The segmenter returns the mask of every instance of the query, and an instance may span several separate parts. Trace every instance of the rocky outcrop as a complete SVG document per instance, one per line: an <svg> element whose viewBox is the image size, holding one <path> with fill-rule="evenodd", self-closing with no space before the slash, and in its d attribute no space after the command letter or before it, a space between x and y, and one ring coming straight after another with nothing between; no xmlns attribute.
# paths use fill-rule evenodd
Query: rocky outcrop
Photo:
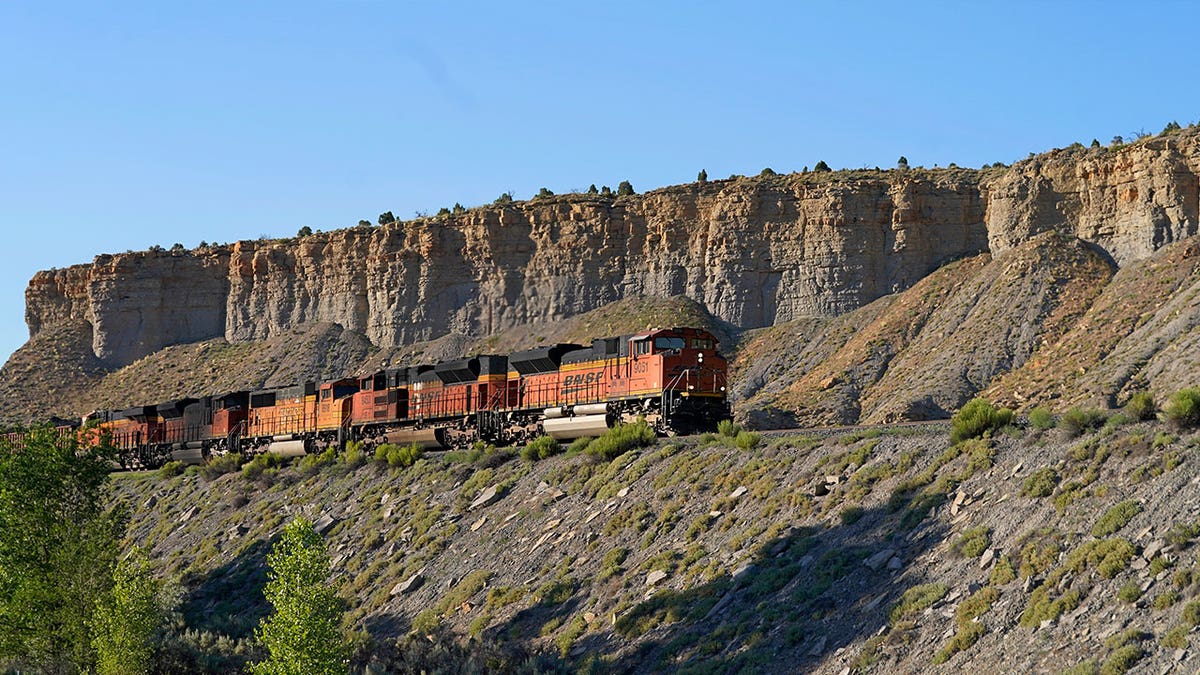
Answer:
<svg viewBox="0 0 1200 675"><path fill-rule="evenodd" d="M1145 258L1163 246L1197 233L1200 222L1200 134L1193 130L1155 137L1117 148L1077 148L1055 151L1017 164L985 182L989 246L996 255L1020 244L1041 231L1056 230L1074 235L1104 249L1120 265Z"/></svg>
<svg viewBox="0 0 1200 675"><path fill-rule="evenodd" d="M831 317L855 310L882 296L906 289L947 261L987 250L997 256L1051 229L1080 238L1122 265L1144 258L1162 246L1195 233L1200 219L1200 131L1189 129L1116 148L1076 148L1048 153L1006 168L811 173L722 180L665 188L634 196L568 195L500 205L380 227L365 227L283 241L250 241L187 252L152 252L99 256L93 264L36 274L27 291L27 320L32 336L53 325L84 320L93 327L93 353L111 367L126 364L165 346L215 337L237 342L267 339L309 323L330 323L365 335L374 345L387 348L454 334L476 336L562 319L629 297L682 295L693 299L718 318L740 328L768 327L804 317Z"/></svg>
<svg viewBox="0 0 1200 675"><path fill-rule="evenodd" d="M228 252L219 248L188 252L146 252L98 256L92 264L36 274L26 292L26 318L33 337L48 327L81 320L92 325L92 352L108 366L120 366L170 345L197 341L223 335L228 294Z"/></svg>

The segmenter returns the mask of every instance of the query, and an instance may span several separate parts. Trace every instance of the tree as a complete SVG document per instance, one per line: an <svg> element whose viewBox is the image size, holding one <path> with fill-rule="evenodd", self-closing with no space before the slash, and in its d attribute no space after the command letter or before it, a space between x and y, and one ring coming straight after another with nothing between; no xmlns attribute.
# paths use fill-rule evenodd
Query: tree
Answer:
<svg viewBox="0 0 1200 675"><path fill-rule="evenodd" d="M299 229L297 233L297 237L303 237L312 236L313 232L310 226L304 226Z"/></svg>
<svg viewBox="0 0 1200 675"><path fill-rule="evenodd" d="M621 196L627 196L634 195L635 192L630 182L626 180L619 182L616 195Z"/></svg>
<svg viewBox="0 0 1200 675"><path fill-rule="evenodd" d="M1094 138L1091 143L1090 147L1093 148L1100 148L1101 146L1100 141L1099 143L1098 139Z"/></svg>
<svg viewBox="0 0 1200 675"><path fill-rule="evenodd" d="M703 183L707 182L708 176L706 170L701 169L697 177L697 182Z"/></svg>
<svg viewBox="0 0 1200 675"><path fill-rule="evenodd" d="M513 192L509 191L503 193L496 199L494 203L498 205L505 205L512 204L514 200Z"/></svg>
<svg viewBox="0 0 1200 675"><path fill-rule="evenodd" d="M89 624L92 634L92 644L97 656L97 672L101 675L131 675L149 673L155 635L162 623L164 614L158 601L159 584L152 574L149 562L140 550L135 549L128 558L118 563L113 573L113 586L108 594L100 598Z"/></svg>
<svg viewBox="0 0 1200 675"><path fill-rule="evenodd" d="M371 227L371 223L368 220L362 219L358 222L358 227L367 228Z"/></svg>
<svg viewBox="0 0 1200 675"><path fill-rule="evenodd" d="M831 168L822 160L814 166L813 171L816 172L830 172Z"/></svg>
<svg viewBox="0 0 1200 675"><path fill-rule="evenodd" d="M545 198L555 195L552 191L545 187L541 187L538 192L535 198Z"/></svg>
<svg viewBox="0 0 1200 675"><path fill-rule="evenodd" d="M460 203L456 202L452 208L452 213L456 215L462 214L466 212L466 208Z"/></svg>
<svg viewBox="0 0 1200 675"><path fill-rule="evenodd" d="M588 189L586 193L594 195L599 194L599 192L595 184L591 184Z"/></svg>
<svg viewBox="0 0 1200 675"><path fill-rule="evenodd" d="M612 190L606 185L601 187L600 192L601 196L612 197Z"/></svg>
<svg viewBox="0 0 1200 675"><path fill-rule="evenodd" d="M60 436L53 428L33 428L20 451L13 451L8 441L0 441L0 660L7 659L44 671L87 670L95 659L87 626L99 599L108 593L126 522L125 511L118 507L105 508L109 460L116 456L110 447L83 450L73 436Z"/></svg>
<svg viewBox="0 0 1200 675"><path fill-rule="evenodd" d="M286 675L347 673L350 653L349 644L341 630L342 603L329 583L330 565L324 542L315 531L311 522L298 517L286 526L280 539L273 547L267 559L270 568L264 594L274 608L274 612L260 623L255 635L269 652L268 659L251 665L251 672L261 675Z"/></svg>
<svg viewBox="0 0 1200 675"><path fill-rule="evenodd" d="M909 170L909 162L905 156L900 156L897 162L897 168L903 170Z"/></svg>
<svg viewBox="0 0 1200 675"><path fill-rule="evenodd" d="M384 225L391 224L397 222L391 210L383 213L378 216L378 225Z"/></svg>
<svg viewBox="0 0 1200 675"><path fill-rule="evenodd" d="M759 173L760 177L766 177L773 176L777 175L775 171L770 167L766 167Z"/></svg>

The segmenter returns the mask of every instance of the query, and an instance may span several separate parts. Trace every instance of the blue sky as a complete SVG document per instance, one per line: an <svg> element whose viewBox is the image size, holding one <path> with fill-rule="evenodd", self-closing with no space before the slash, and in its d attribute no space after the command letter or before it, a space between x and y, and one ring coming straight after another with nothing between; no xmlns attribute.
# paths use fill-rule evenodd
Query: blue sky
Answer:
<svg viewBox="0 0 1200 675"><path fill-rule="evenodd" d="M771 167L782 173L824 160L834 167L890 166L903 154L915 165L1009 163L1029 152L1200 120L1191 31L1200 16L1195 3L1015 2L798 3L592 2L586 3L310 2L66 3L0 3L0 229L8 242L0 250L0 358L25 343L24 288L35 270L87 262L100 253L294 234L302 225L321 230L349 226L389 210L403 218L454 204L479 205L508 190L525 199L544 186L558 192L630 180L638 190L691 181L702 167L714 178Z"/></svg>

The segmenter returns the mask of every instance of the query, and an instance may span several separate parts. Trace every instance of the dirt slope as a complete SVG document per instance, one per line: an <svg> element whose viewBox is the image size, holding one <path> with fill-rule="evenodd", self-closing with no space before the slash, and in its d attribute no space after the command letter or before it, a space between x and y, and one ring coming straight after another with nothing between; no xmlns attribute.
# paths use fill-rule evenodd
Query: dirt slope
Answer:
<svg viewBox="0 0 1200 675"><path fill-rule="evenodd" d="M300 513L323 522L335 569L334 582L351 604L351 621L381 646L415 631L447 645L468 634L480 640L459 647L459 655L490 649L513 654L544 653L539 663L612 672L847 672L926 672L944 650L944 672L1058 672L1089 659L1128 658L1136 645L1140 672L1194 672L1200 664L1189 630L1200 615L1195 483L1200 482L1199 437L1145 423L1111 427L1077 439L1056 431L1024 430L950 448L945 425L818 436L770 436L748 451L714 436L674 439L603 463L584 456L561 456L533 463L496 453L427 457L408 469L332 466L311 475L291 467L252 481L234 473L209 481L197 475L121 477L116 493L133 506L132 541L147 547L162 571L183 576L188 592L173 649L191 662L232 669L249 653L243 640L262 612L263 553L286 520ZM479 499L491 486L501 486L493 501Z"/></svg>

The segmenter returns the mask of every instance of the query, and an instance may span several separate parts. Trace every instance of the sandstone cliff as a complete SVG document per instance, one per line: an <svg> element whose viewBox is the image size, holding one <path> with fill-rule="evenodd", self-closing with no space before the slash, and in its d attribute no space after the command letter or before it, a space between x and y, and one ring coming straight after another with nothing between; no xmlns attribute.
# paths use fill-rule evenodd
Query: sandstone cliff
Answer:
<svg viewBox="0 0 1200 675"><path fill-rule="evenodd" d="M110 367L124 365L165 346L218 337L234 342L266 339L307 323L334 323L363 334L377 346L392 347L449 334L485 335L516 326L559 320L627 297L687 295L733 326L755 329L800 318L837 316L912 285L945 261L987 250L999 255L1043 231L1058 230L1095 244L1121 265L1143 258L1164 245L1195 233L1200 219L1200 132L1190 129L1120 147L1057 150L1007 168L845 172L731 179L664 188L628 198L571 195L477 208L458 215L422 219L376 228L357 228L285 241L252 241L186 252L148 252L100 256L92 264L36 274L27 291L27 319L32 337L49 326L82 319L93 326L93 353Z"/></svg>
<svg viewBox="0 0 1200 675"><path fill-rule="evenodd" d="M739 327L760 327L803 316L830 316L852 310L876 298L910 286L946 260L986 249L982 195L972 172L914 173L841 178L815 175L714 181L615 199L577 195L476 209L461 215L316 235L283 242L244 241L227 248L101 256L93 264L37 274L27 290L27 318L32 334L71 318L93 324L93 352L108 365L121 366L168 345L221 336L231 342L265 339L306 323L328 322L365 334L375 345L389 347L450 334L485 335L516 326L558 320L628 297L687 295L721 319Z"/></svg>

